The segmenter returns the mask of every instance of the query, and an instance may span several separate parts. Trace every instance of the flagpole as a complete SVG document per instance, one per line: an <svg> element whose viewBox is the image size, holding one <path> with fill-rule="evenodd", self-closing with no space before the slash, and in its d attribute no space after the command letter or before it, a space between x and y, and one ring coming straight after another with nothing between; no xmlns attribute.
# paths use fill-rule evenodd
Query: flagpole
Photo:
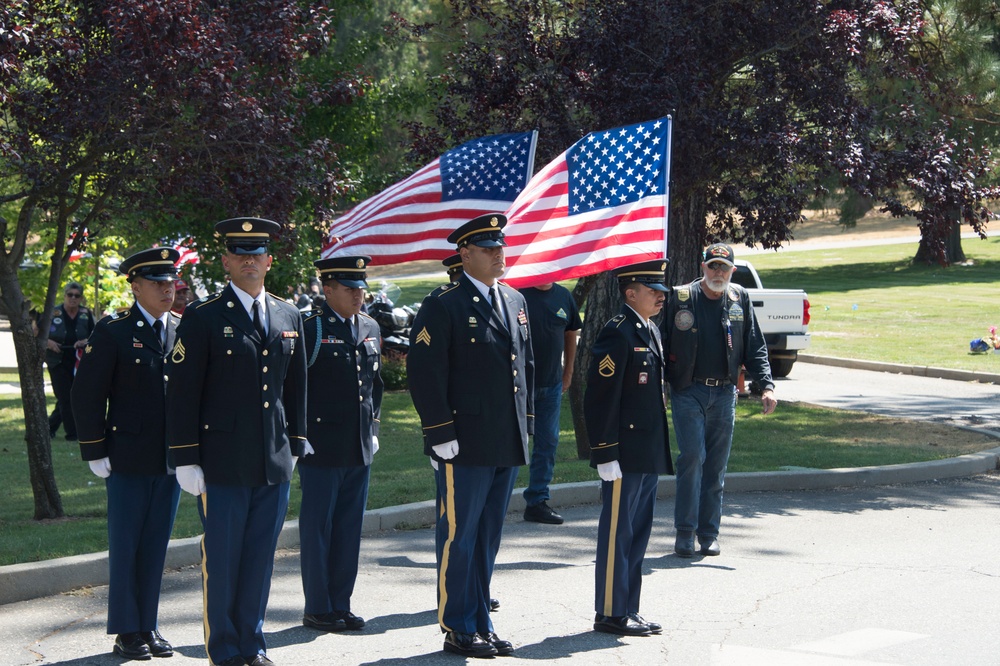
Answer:
<svg viewBox="0 0 1000 666"><path fill-rule="evenodd" d="M670 195L672 190L671 177L672 137L672 127L673 129L672 115L667 115L668 125L666 143L666 186L667 192L663 226L664 234L664 258L668 258L669 230L668 224L670 209Z"/></svg>

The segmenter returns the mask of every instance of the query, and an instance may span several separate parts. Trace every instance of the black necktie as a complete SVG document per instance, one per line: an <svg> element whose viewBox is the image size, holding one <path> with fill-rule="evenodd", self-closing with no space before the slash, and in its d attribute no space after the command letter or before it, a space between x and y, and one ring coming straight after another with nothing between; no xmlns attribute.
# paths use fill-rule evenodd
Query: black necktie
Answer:
<svg viewBox="0 0 1000 666"><path fill-rule="evenodd" d="M253 324L262 342L267 338L265 332L260 315L260 303L255 300L252 307L253 311Z"/></svg>
<svg viewBox="0 0 1000 666"><path fill-rule="evenodd" d="M153 322L153 328L156 335L157 340L160 345L162 351L165 347L162 333L163 329L163 322L158 319Z"/></svg>
<svg viewBox="0 0 1000 666"><path fill-rule="evenodd" d="M490 298L492 307L495 313L496 313L501 324L506 328L506 323L500 303L499 298L498 290L495 286L490 289Z"/></svg>

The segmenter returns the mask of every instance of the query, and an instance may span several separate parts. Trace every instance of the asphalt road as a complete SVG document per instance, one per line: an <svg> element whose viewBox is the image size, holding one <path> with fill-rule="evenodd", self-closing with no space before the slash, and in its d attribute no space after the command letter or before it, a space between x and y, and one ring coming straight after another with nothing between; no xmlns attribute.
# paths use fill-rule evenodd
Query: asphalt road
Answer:
<svg viewBox="0 0 1000 666"><path fill-rule="evenodd" d="M914 419L923 419L947 424L1000 431L1000 386L994 384L956 381L923 376L866 371L818 364L797 362L788 378L776 380L776 396L781 400L806 402L835 408L857 410Z"/></svg>
<svg viewBox="0 0 1000 666"><path fill-rule="evenodd" d="M540 526L511 518L507 527L492 591L503 603L494 619L498 633L514 642L518 650L503 663L662 664L735 666L776 665L817 666L875 664L1000 664L996 647L1000 634L1000 530L1000 477L986 475L937 483L824 491L736 493L727 498L720 557L683 560L672 555L671 501L659 502L657 525L645 562L642 614L665 625L663 636L620 639L591 631L594 575L593 554L597 507L566 508L564 526ZM297 550L283 552L277 562L266 627L270 656L280 665L349 664L456 664L463 660L443 653L434 611L433 538L429 529L385 534L364 540L354 610L369 620L364 632L323 635L300 626L302 602ZM108 653L112 644L104 633L106 586L87 591L0 606L0 662L11 665L50 664L110 666L121 661ZM205 664L201 624L201 592L196 567L168 573L161 605L161 630L178 650L168 665Z"/></svg>

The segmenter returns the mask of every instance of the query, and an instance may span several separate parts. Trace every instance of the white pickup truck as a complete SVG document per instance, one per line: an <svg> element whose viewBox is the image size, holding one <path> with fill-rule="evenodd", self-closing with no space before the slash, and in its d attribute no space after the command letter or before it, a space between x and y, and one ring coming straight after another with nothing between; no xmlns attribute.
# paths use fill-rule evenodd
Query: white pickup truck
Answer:
<svg viewBox="0 0 1000 666"><path fill-rule="evenodd" d="M758 274L751 264L742 260L735 260L737 269L732 278L733 282L746 288L753 304L754 311L768 348L771 369L773 377L787 377L797 359L798 350L807 348L810 338L807 329L810 317L810 305L806 294L803 290L789 289L764 289Z"/></svg>

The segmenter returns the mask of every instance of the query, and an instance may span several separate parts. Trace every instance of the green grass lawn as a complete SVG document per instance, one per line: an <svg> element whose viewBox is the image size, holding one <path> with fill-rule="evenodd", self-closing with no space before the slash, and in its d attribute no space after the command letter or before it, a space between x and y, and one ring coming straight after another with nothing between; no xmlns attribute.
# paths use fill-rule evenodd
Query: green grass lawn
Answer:
<svg viewBox="0 0 1000 666"><path fill-rule="evenodd" d="M1000 354L969 354L969 341L987 335L990 326L1000 326L1000 313L996 291L1000 283L1000 238L963 240L963 247L972 265L944 267L911 264L916 244L899 244L857 248L770 253L746 257L758 270L765 287L806 289L811 306L811 344L808 353L820 355L995 373L1000 373Z"/></svg>

